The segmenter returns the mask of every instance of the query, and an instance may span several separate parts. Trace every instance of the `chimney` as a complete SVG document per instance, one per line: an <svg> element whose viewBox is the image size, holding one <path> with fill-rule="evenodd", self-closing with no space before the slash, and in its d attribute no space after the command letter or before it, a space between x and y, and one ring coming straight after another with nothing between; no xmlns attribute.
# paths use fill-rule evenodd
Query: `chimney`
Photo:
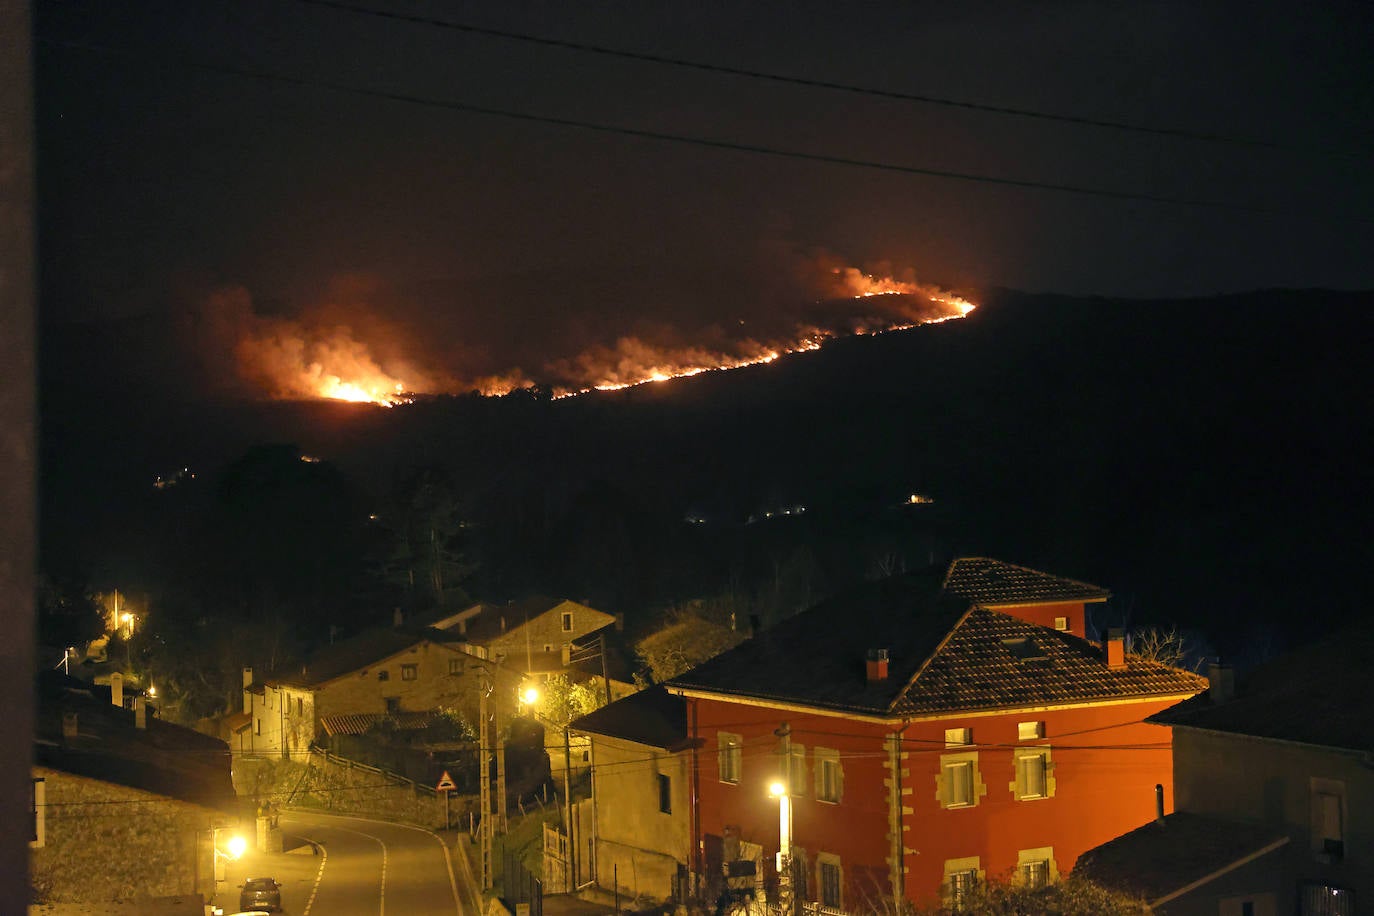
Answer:
<svg viewBox="0 0 1374 916"><path fill-rule="evenodd" d="M243 711L246 714L250 714L252 710L252 702L249 690L253 682L253 667L244 667L242 670L242 679Z"/></svg>
<svg viewBox="0 0 1374 916"><path fill-rule="evenodd" d="M122 708L124 704L123 681L123 675L119 672L113 672L110 677L111 702L114 706Z"/></svg>
<svg viewBox="0 0 1374 916"><path fill-rule="evenodd" d="M618 612L614 614L615 621L614 625L616 632L623 632L625 625L625 618L623 612Z"/></svg>
<svg viewBox="0 0 1374 916"><path fill-rule="evenodd" d="M72 739L78 737L78 715L74 712L64 712L62 720L62 734L64 739Z"/></svg>
<svg viewBox="0 0 1374 916"><path fill-rule="evenodd" d="M1124 641L1124 631L1119 628L1109 628L1107 632L1104 646L1106 667L1110 670L1121 670L1126 668Z"/></svg>
<svg viewBox="0 0 1374 916"><path fill-rule="evenodd" d="M1164 795L1164 789L1162 784L1156 784L1155 789L1155 799L1156 813L1155 817L1156 823L1162 826L1165 822Z"/></svg>
<svg viewBox="0 0 1374 916"><path fill-rule="evenodd" d="M1208 670L1209 694L1212 704L1220 704L1228 702L1235 697L1235 686L1234 669L1229 665L1222 664L1218 661L1210 664Z"/></svg>
<svg viewBox="0 0 1374 916"><path fill-rule="evenodd" d="M147 707L145 698L142 696L134 696L135 727L140 730L145 730L147 727Z"/></svg>
<svg viewBox="0 0 1374 916"><path fill-rule="evenodd" d="M404 616L401 608L397 607L393 609L393 628L400 628L403 624L403 620Z"/></svg>
<svg viewBox="0 0 1374 916"><path fill-rule="evenodd" d="M883 648L868 649L866 663L867 682L874 683L886 681L888 677L888 650Z"/></svg>

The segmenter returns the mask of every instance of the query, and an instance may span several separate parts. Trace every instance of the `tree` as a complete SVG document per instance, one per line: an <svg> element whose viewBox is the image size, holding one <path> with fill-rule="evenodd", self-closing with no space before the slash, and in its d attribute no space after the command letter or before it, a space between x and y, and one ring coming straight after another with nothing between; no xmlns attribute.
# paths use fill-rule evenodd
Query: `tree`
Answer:
<svg viewBox="0 0 1374 916"><path fill-rule="evenodd" d="M445 472L436 468L421 468L410 472L398 483L392 495L391 508L381 520L389 535L382 566L383 576L392 584L401 588L409 605L417 608L444 607L453 599L461 602L467 598L460 586L476 569L463 551L461 504L451 480Z"/></svg>
<svg viewBox="0 0 1374 916"><path fill-rule="evenodd" d="M1146 627L1135 631L1131 634L1129 651L1131 655L1175 667L1194 669L1200 665L1200 657L1190 662L1190 658L1196 654L1185 635L1172 626L1166 630L1155 627Z"/></svg>
<svg viewBox="0 0 1374 916"><path fill-rule="evenodd" d="M560 729L573 720L604 706L604 693L597 688L600 679L573 684L564 674L550 675L541 688L543 694L538 706L542 717Z"/></svg>
<svg viewBox="0 0 1374 916"><path fill-rule="evenodd" d="M1041 888L1030 888L1002 878L981 882L967 893L956 908L941 906L915 909L916 916L947 916L954 913L963 916L1140 916L1150 911L1143 900L1071 875L1065 879ZM880 912L890 912L890 902L879 901Z"/></svg>
<svg viewBox="0 0 1374 916"><path fill-rule="evenodd" d="M680 674L744 641L746 635L721 624L708 620L689 611L670 612L668 625L635 643L636 652L654 682L660 683Z"/></svg>
<svg viewBox="0 0 1374 916"><path fill-rule="evenodd" d="M104 634L104 613L95 594L87 588L73 585L59 585L44 577L40 577L37 588L38 634L40 644L48 646L83 646Z"/></svg>

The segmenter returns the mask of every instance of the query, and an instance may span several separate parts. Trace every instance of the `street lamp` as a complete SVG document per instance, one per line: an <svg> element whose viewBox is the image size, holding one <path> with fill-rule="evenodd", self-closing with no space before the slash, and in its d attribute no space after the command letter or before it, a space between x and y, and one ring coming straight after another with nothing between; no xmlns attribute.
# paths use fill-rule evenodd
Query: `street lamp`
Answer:
<svg viewBox="0 0 1374 916"><path fill-rule="evenodd" d="M781 916L791 916L793 905L791 838L792 830L792 813L789 792L785 780L776 780L769 787L769 794L779 800L779 850L776 861L776 868L778 876L778 905Z"/></svg>
<svg viewBox="0 0 1374 916"><path fill-rule="evenodd" d="M522 703L526 706L534 706L540 700L540 692L538 688L532 684L523 687L520 692L520 698Z"/></svg>

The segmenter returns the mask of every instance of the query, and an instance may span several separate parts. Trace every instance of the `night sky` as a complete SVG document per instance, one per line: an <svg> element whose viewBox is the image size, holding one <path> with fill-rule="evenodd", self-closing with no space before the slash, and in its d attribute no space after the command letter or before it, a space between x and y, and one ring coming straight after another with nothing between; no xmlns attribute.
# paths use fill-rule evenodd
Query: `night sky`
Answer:
<svg viewBox="0 0 1374 916"><path fill-rule="evenodd" d="M837 3L434 3L369 0L392 14L787 77L1225 139L1121 129L884 97L594 53L295 0L208 3L37 3L36 29L42 303L47 350L60 345L71 323L133 318L168 328L167 347L197 351L197 378L167 379L195 391L233 385L214 351L225 294L254 319L346 324L377 358L436 379L540 367L627 334L686 342L753 333L819 295L807 272L819 261L895 273L973 297L993 287L1124 297L1190 296L1275 287L1373 287L1374 13L1367 4ZM1108 191L1126 199L820 162L480 113L471 108L971 176Z"/></svg>

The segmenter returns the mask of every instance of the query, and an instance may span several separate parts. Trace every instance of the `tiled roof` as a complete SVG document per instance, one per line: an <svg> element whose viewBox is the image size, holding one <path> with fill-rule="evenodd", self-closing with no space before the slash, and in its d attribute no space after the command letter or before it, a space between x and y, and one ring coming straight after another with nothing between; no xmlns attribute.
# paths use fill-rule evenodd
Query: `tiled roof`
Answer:
<svg viewBox="0 0 1374 916"><path fill-rule="evenodd" d="M1091 584L984 557L967 557L953 560L944 581L945 590L965 597L976 604L985 606L1105 600L1111 596L1108 590Z"/></svg>
<svg viewBox="0 0 1374 916"><path fill-rule="evenodd" d="M1079 637L1033 624L999 612L978 608L969 613L893 708L895 714L918 715L947 711L1049 705L1151 696L1176 696L1206 689L1206 679L1187 671L1128 655L1124 669L1112 670L1105 665L1101 647Z"/></svg>
<svg viewBox="0 0 1374 916"><path fill-rule="evenodd" d="M680 746L687 736L686 703L681 697L671 694L662 686L655 686L631 695L576 719L570 725L570 730L583 734L592 734L623 739L647 746L667 749Z"/></svg>
<svg viewBox="0 0 1374 916"><path fill-rule="evenodd" d="M222 810L233 810L235 800L230 771L230 747L223 741L148 715L145 728L137 729L135 712L111 704L108 692L56 671L41 672L37 680L34 728L35 762L53 769L115 783ZM64 715L76 716L77 734L73 737L64 736Z"/></svg>
<svg viewBox="0 0 1374 916"><path fill-rule="evenodd" d="M393 723L397 730L417 730L427 728L440 715L430 711L422 712L400 712L392 714L378 713L354 714L340 714L321 717L321 726L328 736L363 734L380 723L388 720Z"/></svg>
<svg viewBox="0 0 1374 916"><path fill-rule="evenodd" d="M1153 821L1082 854L1074 867L1074 873L1108 887L1144 896L1148 901L1159 901L1208 876L1224 870L1270 847L1280 850L1287 839L1283 834L1264 827L1219 819L1186 812L1177 812L1166 816L1162 825Z"/></svg>
<svg viewBox="0 0 1374 916"><path fill-rule="evenodd" d="M1216 704L1206 692L1153 715L1149 721L1164 725L1181 726L1365 752L1374 751L1374 706L1363 701L1369 689L1369 666L1374 654L1374 623L1364 622L1347 628L1257 668L1238 679L1233 699Z"/></svg>
<svg viewBox="0 0 1374 916"><path fill-rule="evenodd" d="M271 673L263 678L265 684L312 689L339 677L359 670L426 641L442 641L448 638L437 631L379 627L363 631L354 636L318 650L301 665Z"/></svg>
<svg viewBox="0 0 1374 916"><path fill-rule="evenodd" d="M971 599L942 589L939 571L893 577L832 598L776 626L668 682L670 687L884 716L900 716L1188 694L1206 688L1205 679L1185 671L1131 657L1123 670L1108 670L1098 646L1076 636L1041 627L996 611L971 607ZM868 649L888 649L890 674L884 682L867 683L864 667Z"/></svg>

